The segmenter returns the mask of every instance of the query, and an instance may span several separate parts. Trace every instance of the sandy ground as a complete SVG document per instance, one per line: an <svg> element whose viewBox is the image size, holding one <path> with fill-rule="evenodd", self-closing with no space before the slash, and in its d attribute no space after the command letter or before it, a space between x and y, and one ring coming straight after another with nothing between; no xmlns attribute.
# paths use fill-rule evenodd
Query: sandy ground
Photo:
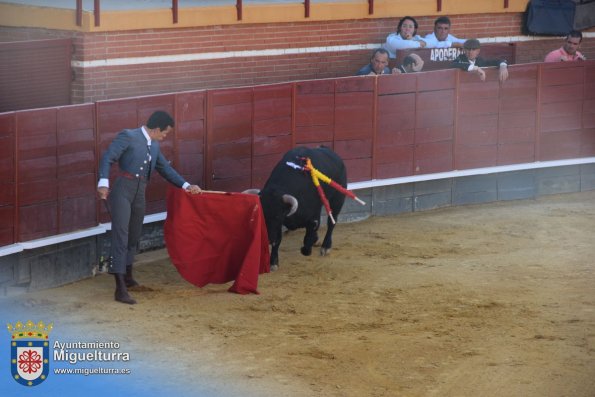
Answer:
<svg viewBox="0 0 595 397"><path fill-rule="evenodd" d="M259 277L260 295L242 296L226 292L229 284L195 288L180 277L163 250L140 254L137 279L154 290L133 294L140 304L129 306L113 302L113 280L106 274L59 288L27 294L14 304L37 308L67 320L63 326L109 330L116 326L128 345L142 356L157 358L142 365L173 370L189 384L207 381L221 386L217 395L231 395L239 389L246 396L595 396L595 192L544 197L539 199L452 208L380 218L336 226L332 255L305 257L298 254L303 231L286 234L280 251L281 270Z"/></svg>

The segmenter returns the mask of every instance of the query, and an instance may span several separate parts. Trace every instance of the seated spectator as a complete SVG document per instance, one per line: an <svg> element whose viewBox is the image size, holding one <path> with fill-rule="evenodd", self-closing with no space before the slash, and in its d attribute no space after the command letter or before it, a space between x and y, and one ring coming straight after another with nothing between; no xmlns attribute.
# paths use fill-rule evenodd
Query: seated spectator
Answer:
<svg viewBox="0 0 595 397"><path fill-rule="evenodd" d="M408 54L403 60L402 65L397 67L393 68L392 73L394 74L409 73L413 73L421 71L423 67L424 62L419 55L415 54Z"/></svg>
<svg viewBox="0 0 595 397"><path fill-rule="evenodd" d="M374 50L369 64L360 69L355 75L374 75L391 74L391 71L388 66L389 60L389 56L388 51L383 48L379 48Z"/></svg>
<svg viewBox="0 0 595 397"><path fill-rule="evenodd" d="M429 34L424 37L428 48L448 48L453 47L458 48L462 48L465 41L465 39L460 39L450 34L451 21L448 17L443 16L436 19L434 25L434 32Z"/></svg>
<svg viewBox="0 0 595 397"><path fill-rule="evenodd" d="M571 61L586 60L585 56L580 52L579 53L578 49L582 40L582 34L580 31L572 30L567 36L564 43L562 47L547 54L543 62L552 62Z"/></svg>
<svg viewBox="0 0 595 397"><path fill-rule="evenodd" d="M413 17L407 16L400 19L396 32L388 35L386 42L383 46L389 53L390 58L396 58L396 52L397 50L413 48L422 48L426 47L426 43L417 33L418 23Z"/></svg>
<svg viewBox="0 0 595 397"><path fill-rule="evenodd" d="M503 60L487 60L479 57L480 51L480 42L476 39L469 39L465 41L463 48L464 53L459 55L451 64L452 67L461 69L470 72L477 73L482 81L485 81L486 75L482 67L495 66L499 66L499 80L503 83L508 77L507 61Z"/></svg>

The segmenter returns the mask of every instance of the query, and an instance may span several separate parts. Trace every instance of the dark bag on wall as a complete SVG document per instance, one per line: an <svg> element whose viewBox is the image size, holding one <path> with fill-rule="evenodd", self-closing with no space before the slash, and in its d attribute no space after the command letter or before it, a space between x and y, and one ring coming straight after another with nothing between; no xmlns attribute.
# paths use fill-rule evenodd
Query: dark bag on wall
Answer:
<svg viewBox="0 0 595 397"><path fill-rule="evenodd" d="M576 8L574 22L574 30L580 30L587 29L595 26L595 0L575 0L576 4Z"/></svg>
<svg viewBox="0 0 595 397"><path fill-rule="evenodd" d="M576 3L572 0L531 0L527 8L527 33L531 34L550 35L565 36L573 29Z"/></svg>

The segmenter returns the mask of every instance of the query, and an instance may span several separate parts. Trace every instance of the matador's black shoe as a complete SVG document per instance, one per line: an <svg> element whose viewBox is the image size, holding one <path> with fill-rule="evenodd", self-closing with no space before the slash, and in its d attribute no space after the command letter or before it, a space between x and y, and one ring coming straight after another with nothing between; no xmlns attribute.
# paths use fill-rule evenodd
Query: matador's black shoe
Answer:
<svg viewBox="0 0 595 397"><path fill-rule="evenodd" d="M128 292L126 286L125 278L124 274L115 273L117 274L114 274L116 282L115 299L116 301L127 304L137 304L136 300L131 297Z"/></svg>
<svg viewBox="0 0 595 397"><path fill-rule="evenodd" d="M125 280L125 284L127 288L136 287L140 286L140 285L133 277L133 266L131 265L126 267L126 274L124 278Z"/></svg>

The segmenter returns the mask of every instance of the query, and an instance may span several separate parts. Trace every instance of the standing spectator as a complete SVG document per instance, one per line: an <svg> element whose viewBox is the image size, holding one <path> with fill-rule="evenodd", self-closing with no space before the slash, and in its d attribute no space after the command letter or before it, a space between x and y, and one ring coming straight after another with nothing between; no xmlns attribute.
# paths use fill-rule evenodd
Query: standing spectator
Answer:
<svg viewBox="0 0 595 397"><path fill-rule="evenodd" d="M504 82L508 77L507 61L503 60L487 60L479 57L480 51L480 42L476 39L469 39L465 41L463 48L464 52L465 53L458 56L452 63L452 67L461 69L470 72L477 73L482 81L485 81L486 75L482 67L499 66L499 81Z"/></svg>
<svg viewBox="0 0 595 397"><path fill-rule="evenodd" d="M390 74L391 72L388 66L389 60L389 56L388 51L383 48L375 49L370 60L370 63L359 70L355 75L375 75Z"/></svg>
<svg viewBox="0 0 595 397"><path fill-rule="evenodd" d="M422 70L424 62L419 55L413 53L406 56L403 60L402 65L393 68L392 72L393 74L412 73L418 72Z"/></svg>
<svg viewBox="0 0 595 397"><path fill-rule="evenodd" d="M451 22L449 18L445 16L443 16L436 19L434 25L434 32L429 34L424 37L428 48L448 48L453 47L458 48L462 48L465 41L465 39L460 39L450 34Z"/></svg>
<svg viewBox="0 0 595 397"><path fill-rule="evenodd" d="M572 30L565 39L565 42L562 47L556 50L552 51L546 55L544 62L552 62L571 61L586 60L585 56L580 52L579 53L578 49L582 40L582 34L580 31Z"/></svg>
<svg viewBox="0 0 595 397"><path fill-rule="evenodd" d="M161 152L159 142L165 138L169 132L173 131L174 121L170 115L163 111L156 111L149 118L146 125L135 129L124 130L117 135L101 158L99 169L98 195L103 201L109 198L112 225L111 240L111 248L112 260L109 267L109 272L114 274L116 282L115 300L127 304L137 303L129 294L127 288L138 286L132 275L132 266L141 234L145 210L145 191L152 172L156 170L169 182L192 193L200 193L201 189L196 185L191 185L171 167ZM122 174L115 182L111 194L109 190L109 180L110 166L117 161Z"/></svg>
<svg viewBox="0 0 595 397"><path fill-rule="evenodd" d="M388 35L386 42L383 46L389 53L390 58L396 58L396 52L397 50L413 48L422 48L426 47L426 42L417 34L418 24L414 17L406 16L399 21L396 32Z"/></svg>

